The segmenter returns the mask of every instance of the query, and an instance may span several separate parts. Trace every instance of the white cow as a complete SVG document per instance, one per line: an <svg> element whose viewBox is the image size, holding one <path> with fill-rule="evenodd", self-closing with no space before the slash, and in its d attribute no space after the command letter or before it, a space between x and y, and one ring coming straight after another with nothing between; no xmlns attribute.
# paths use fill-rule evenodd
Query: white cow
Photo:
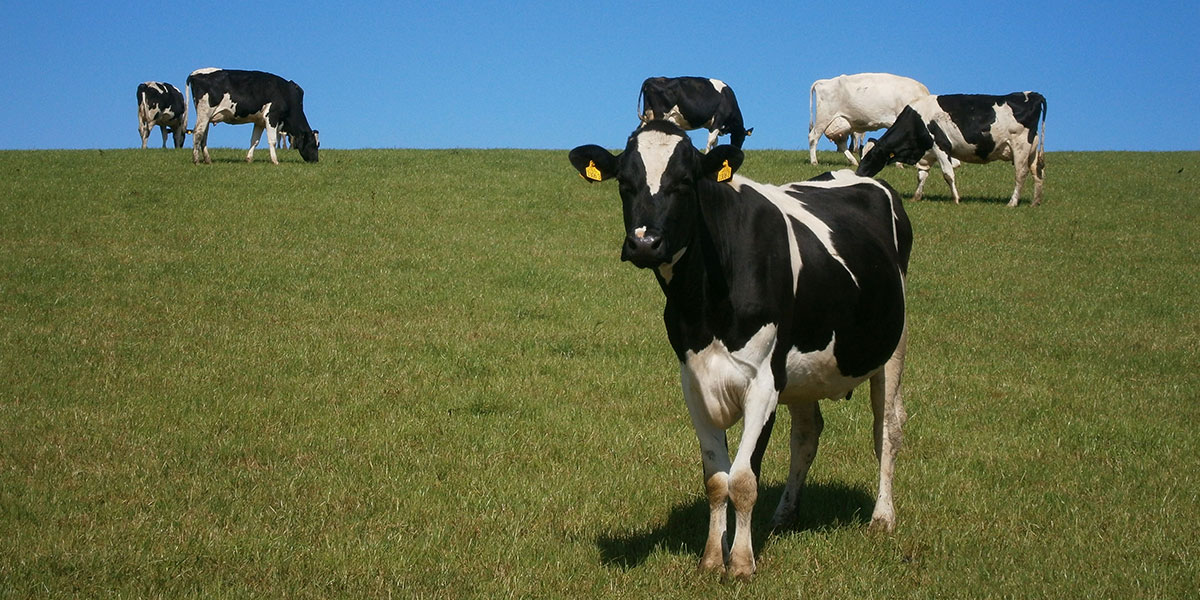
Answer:
<svg viewBox="0 0 1200 600"><path fill-rule="evenodd" d="M853 134L857 137L862 133L890 127L899 113L913 100L929 95L928 87L910 78L884 73L862 73L816 80L810 88L810 122L808 138L811 164L817 165L816 145L822 134L832 141L853 165L858 165L858 160L846 147L847 138Z"/></svg>

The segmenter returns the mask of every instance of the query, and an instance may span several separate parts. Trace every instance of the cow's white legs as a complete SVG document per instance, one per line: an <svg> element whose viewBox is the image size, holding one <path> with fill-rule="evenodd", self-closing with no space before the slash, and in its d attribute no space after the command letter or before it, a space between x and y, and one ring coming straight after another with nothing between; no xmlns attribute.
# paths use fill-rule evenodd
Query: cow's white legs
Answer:
<svg viewBox="0 0 1200 600"><path fill-rule="evenodd" d="M752 463L752 458L762 436L776 409L778 396L769 364L759 366L759 374L751 383L746 393L742 435L734 462L730 469L728 487L735 514L735 529L726 576L741 579L750 579L756 568L753 550L751 526L752 514L758 491L758 476Z"/></svg>
<svg viewBox="0 0 1200 600"><path fill-rule="evenodd" d="M896 456L902 441L902 428L907 418L901 394L901 384L906 348L907 331L906 326L895 351L882 370L871 377L871 399L874 416L874 436L875 452L879 462L879 478L877 499L872 516L871 529L887 532L894 531L896 518L893 501L892 486Z"/></svg>
<svg viewBox="0 0 1200 600"><path fill-rule="evenodd" d="M716 146L718 142L720 134L719 130L709 130L707 145L704 153L710 152L712 148Z"/></svg>
<svg viewBox="0 0 1200 600"><path fill-rule="evenodd" d="M789 474L785 488L771 522L771 527L775 529L785 527L794 521L799 499L810 467L817 453L820 433L823 429L823 422L818 401L811 401L788 405L791 416L791 428L790 443L791 453Z"/></svg>
<svg viewBox="0 0 1200 600"><path fill-rule="evenodd" d="M252 162L254 151L260 141L263 132L265 128L263 124L258 123L254 123L252 137L249 149L246 158L246 162Z"/></svg>
<svg viewBox="0 0 1200 600"><path fill-rule="evenodd" d="M808 137L810 157L810 165L818 165L816 146L824 130L818 130L814 121L810 126Z"/></svg>
<svg viewBox="0 0 1200 600"><path fill-rule="evenodd" d="M1029 173L1031 165L1030 160L1033 156L1035 152L1035 148L1029 146L1022 141L1021 143L1010 144L1014 153L1012 157L1015 174L1015 187L1007 207L1016 207L1019 203L1020 196L1025 180Z"/></svg>
<svg viewBox="0 0 1200 600"><path fill-rule="evenodd" d="M929 174L930 165L927 161L923 160L917 164L917 177L918 183L912 199L914 201L919 201L923 195L923 188Z"/></svg>
<svg viewBox="0 0 1200 600"><path fill-rule="evenodd" d="M1033 206L1040 205L1043 197L1044 163L1044 152L1040 145L1040 139L1035 139L1033 144L1038 146L1038 150L1035 151L1031 160L1034 179L1034 193Z"/></svg>
<svg viewBox="0 0 1200 600"><path fill-rule="evenodd" d="M268 125L266 128L268 139L268 146L270 158L273 164L278 164L278 161L276 151L276 146L278 141L279 135L275 127Z"/></svg>
<svg viewBox="0 0 1200 600"><path fill-rule="evenodd" d="M710 420L699 384L688 368L681 368L681 381L684 398L700 446L705 487L710 513L708 536L699 566L703 570L723 572L725 567L726 545L727 509L729 492L728 485L730 465L725 430Z"/></svg>
<svg viewBox="0 0 1200 600"><path fill-rule="evenodd" d="M142 118L140 111L139 113L139 121L138 128L142 143L141 147L144 149L147 148L149 135L154 125L149 124L146 120Z"/></svg>
<svg viewBox="0 0 1200 600"><path fill-rule="evenodd" d="M198 165L202 153L205 164L211 164L211 160L207 146L207 135L210 124L211 115L205 111L197 109L197 119L193 134L193 162Z"/></svg>
<svg viewBox="0 0 1200 600"><path fill-rule="evenodd" d="M944 152L939 149L935 149L934 153L938 162L938 166L941 171L944 178L951 190L952 196L955 204L960 204L960 196L955 183L955 163L954 159Z"/></svg>

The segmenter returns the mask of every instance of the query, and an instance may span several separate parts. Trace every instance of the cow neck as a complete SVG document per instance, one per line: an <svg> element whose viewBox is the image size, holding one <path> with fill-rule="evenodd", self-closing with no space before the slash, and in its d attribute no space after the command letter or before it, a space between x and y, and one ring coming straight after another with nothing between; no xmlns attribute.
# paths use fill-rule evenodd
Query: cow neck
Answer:
<svg viewBox="0 0 1200 600"><path fill-rule="evenodd" d="M717 225L737 200L737 193L728 186L704 179L699 184L698 218L687 250L675 264L669 281L656 274L666 297L664 317L672 345L682 361L686 350L698 351L709 345L714 338L725 338L733 323L734 313L731 303L730 284L737 275L731 268L733 251Z"/></svg>

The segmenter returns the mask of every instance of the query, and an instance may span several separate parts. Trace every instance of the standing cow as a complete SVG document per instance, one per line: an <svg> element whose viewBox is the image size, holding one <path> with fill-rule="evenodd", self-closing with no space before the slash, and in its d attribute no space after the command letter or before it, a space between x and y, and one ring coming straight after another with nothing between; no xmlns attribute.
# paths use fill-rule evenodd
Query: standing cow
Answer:
<svg viewBox="0 0 1200 600"><path fill-rule="evenodd" d="M183 148L187 126L187 105L181 92L170 83L149 81L138 85L137 91L138 109L138 124L142 149L147 148L149 137L155 126L160 127L163 140L162 147L166 147L168 132L172 134L175 148Z"/></svg>
<svg viewBox="0 0 1200 600"><path fill-rule="evenodd" d="M1015 188L1007 206L1017 206L1025 179L1032 172L1034 179L1033 205L1041 204L1043 195L1045 98L1039 93L1026 91L1001 96L989 95L948 95L928 96L910 104L864 157L856 173L873 178L888 162L918 164L918 184L913 199L921 199L930 164L936 161L950 187L955 204L959 203L960 196L955 183L954 162L983 163L999 160L1012 162L1015 170Z"/></svg>
<svg viewBox="0 0 1200 600"><path fill-rule="evenodd" d="M890 532L896 525L891 482L905 415L900 390L906 343L905 280L913 233L899 196L887 184L845 170L777 188L733 175L743 161L742 151L725 144L704 155L694 148L685 131L666 121L646 123L629 137L624 151L616 156L596 144L577 147L569 153L572 164L587 181L619 180L625 227L622 259L653 271L666 298L664 320L669 340L679 362L683 395L699 441L710 514L708 536L700 567L747 579L755 571L750 518L757 496L761 462L780 402L791 411L791 463L787 484L773 518L775 527L791 522L823 425L818 400L843 398L869 378L880 479L871 526ZM725 431L741 418L745 423L734 461L730 461ZM731 500L736 513L735 536L726 561L727 503Z"/></svg>
<svg viewBox="0 0 1200 600"><path fill-rule="evenodd" d="M825 135L856 166L859 161L847 148L847 138L853 135L861 148L862 133L890 127L899 113L911 102L930 93L926 86L910 78L884 73L863 73L816 80L810 88L810 122L808 135L811 165L818 165L816 147L821 135Z"/></svg>
<svg viewBox="0 0 1200 600"><path fill-rule="evenodd" d="M278 164L276 149L281 130L292 136L293 144L305 162L318 162L318 143L303 111L303 90L294 82L266 72L206 68L194 71L187 79L187 87L196 107L196 123L193 138L193 160L198 164L202 153L205 163L211 163L207 145L208 129L212 123L225 122L233 124L254 123L254 128L246 162L251 161L264 129L267 133L271 163Z"/></svg>
<svg viewBox="0 0 1200 600"><path fill-rule="evenodd" d="M697 77L681 77L675 78L655 77L644 80L639 97L641 108L639 118L643 123L655 120L667 120L686 130L704 128L709 130L706 152L715 146L720 135L730 135L731 144L740 150L746 137L752 134L753 128L746 129L737 101L732 89L720 80Z"/></svg>

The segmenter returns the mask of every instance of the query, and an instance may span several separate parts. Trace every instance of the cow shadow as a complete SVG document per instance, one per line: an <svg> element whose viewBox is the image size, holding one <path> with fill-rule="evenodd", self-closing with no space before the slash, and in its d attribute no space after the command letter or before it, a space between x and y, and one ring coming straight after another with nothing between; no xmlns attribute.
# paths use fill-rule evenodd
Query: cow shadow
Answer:
<svg viewBox="0 0 1200 600"><path fill-rule="evenodd" d="M960 198L960 204L994 205L998 204L1005 205L1010 199L1010 197L988 197L980 196L962 195ZM927 202L953 204L953 196L948 194L930 194L926 193L918 203ZM908 197L911 203L911 193ZM1031 202L1031 199L1027 201Z"/></svg>
<svg viewBox="0 0 1200 600"><path fill-rule="evenodd" d="M787 528L770 530L770 520L785 486L781 483L761 487L755 509L752 530L756 555L776 536L799 531L817 531L863 526L869 522L875 499L866 489L837 483L817 483L806 486L800 498L796 522ZM602 564L625 569L630 569L642 565L656 550L698 556L703 552L706 540L709 512L707 500L702 497L673 507L666 523L649 531L611 532L598 536L596 543L600 551ZM733 529L731 512L730 529L727 534L732 542Z"/></svg>

